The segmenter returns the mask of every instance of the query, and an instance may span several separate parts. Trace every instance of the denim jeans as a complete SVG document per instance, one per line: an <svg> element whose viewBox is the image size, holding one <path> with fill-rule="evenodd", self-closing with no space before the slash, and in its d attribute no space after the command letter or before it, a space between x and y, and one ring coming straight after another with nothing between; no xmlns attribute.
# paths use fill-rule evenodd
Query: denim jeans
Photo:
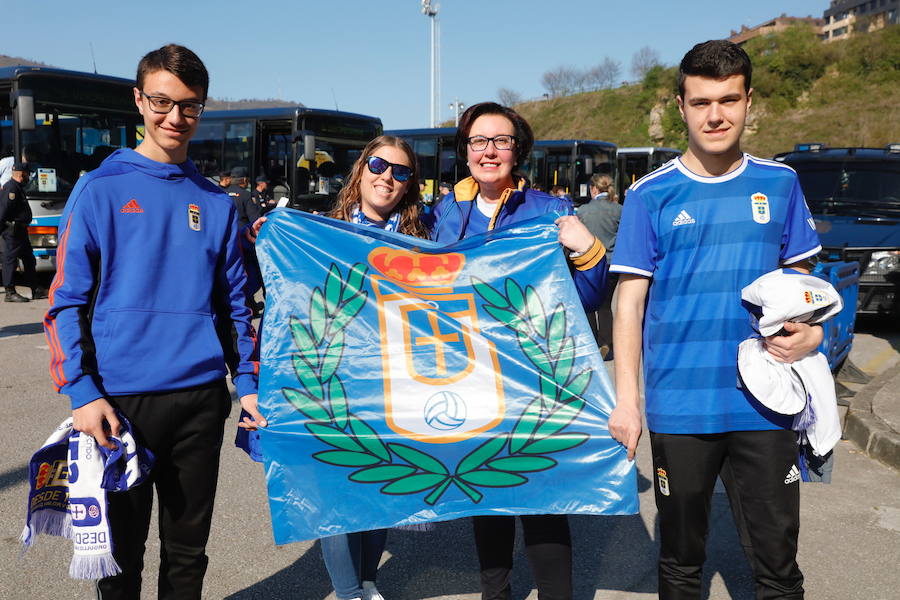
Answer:
<svg viewBox="0 0 900 600"><path fill-rule="evenodd" d="M324 561L338 600L348 600L362 596L362 581L375 581L379 563L386 544L387 530L382 529L371 531L343 534L322 538L320 543Z"/></svg>

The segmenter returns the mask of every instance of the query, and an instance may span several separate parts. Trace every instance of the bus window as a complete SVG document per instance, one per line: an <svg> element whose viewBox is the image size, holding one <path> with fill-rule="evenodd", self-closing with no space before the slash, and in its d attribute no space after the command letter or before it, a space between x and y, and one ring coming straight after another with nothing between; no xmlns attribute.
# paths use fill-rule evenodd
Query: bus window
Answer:
<svg viewBox="0 0 900 600"><path fill-rule="evenodd" d="M103 160L119 148L135 146L135 131L121 118L55 113L36 113L36 129L21 133L23 159L29 162L35 174L25 189L37 199L42 194L68 194L81 174L97 168Z"/></svg>
<svg viewBox="0 0 900 600"><path fill-rule="evenodd" d="M0 158L13 155L14 151L13 122L11 115L0 113Z"/></svg>
<svg viewBox="0 0 900 600"><path fill-rule="evenodd" d="M590 173L587 173L587 178L595 174L614 176L614 165L611 152L600 150L596 150L591 153L593 167Z"/></svg>
<svg viewBox="0 0 900 600"><path fill-rule="evenodd" d="M304 177L310 177L309 161L302 157L302 147L298 152L301 156L297 166L303 176L298 179L298 185L308 190L301 189L296 193L303 193L317 191L322 194L335 194L341 189L348 178L353 165L362 152L362 148L335 142L316 137L316 178L311 182L311 186L305 186Z"/></svg>
<svg viewBox="0 0 900 600"><path fill-rule="evenodd" d="M224 166L227 171L239 166L246 168L248 176L252 175L251 166L251 158L253 131L253 126L252 122L246 121L241 122L230 122L225 124L224 153Z"/></svg>
<svg viewBox="0 0 900 600"><path fill-rule="evenodd" d="M570 188L571 184L570 180L571 155L567 152L563 153L553 153L549 155L547 159L548 175L548 180L547 184L551 187L556 186L561 186L565 189L567 193L571 192Z"/></svg>
<svg viewBox="0 0 900 600"><path fill-rule="evenodd" d="M413 149L419 161L419 175L422 180L434 180L436 177L437 141L436 139L428 139L424 140L414 140Z"/></svg>
<svg viewBox="0 0 900 600"><path fill-rule="evenodd" d="M292 136L288 133L279 133L277 134L269 134L267 138L265 172L269 179L277 183L283 183L288 181L288 166L291 160L292 142Z"/></svg>
<svg viewBox="0 0 900 600"><path fill-rule="evenodd" d="M196 132L190 142L189 153L191 158L202 175L209 177L217 176L219 171L224 170L224 164L222 158L222 142L224 131L224 124L220 122L208 122L200 119Z"/></svg>
<svg viewBox="0 0 900 600"><path fill-rule="evenodd" d="M441 147L439 160L440 168L440 182L444 182L448 183L452 186L457 182L459 178L457 170L457 153L451 142L449 145L445 144Z"/></svg>
<svg viewBox="0 0 900 600"><path fill-rule="evenodd" d="M414 140L413 144L413 148L417 158L419 169L420 184L424 184L423 195L423 200L427 204L431 204L439 182L435 180L438 178L438 142L437 138Z"/></svg>
<svg viewBox="0 0 900 600"><path fill-rule="evenodd" d="M549 191L543 188L544 172L545 174L547 153L542 149L534 148L531 153L526 162L521 165L521 170L529 182L532 187L540 188L543 191Z"/></svg>

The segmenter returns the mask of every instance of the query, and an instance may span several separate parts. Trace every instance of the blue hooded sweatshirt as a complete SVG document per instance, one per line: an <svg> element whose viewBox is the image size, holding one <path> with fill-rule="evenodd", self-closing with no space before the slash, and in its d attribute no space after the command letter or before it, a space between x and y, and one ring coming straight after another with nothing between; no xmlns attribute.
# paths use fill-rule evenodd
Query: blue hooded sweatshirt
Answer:
<svg viewBox="0 0 900 600"><path fill-rule="evenodd" d="M111 154L97 169L81 177L72 192L61 217L56 275L50 291L50 308L43 322L51 353L50 372L58 391L70 396L73 410L101 397L169 391L212 383L226 376L226 361L216 324L231 321L237 333L238 363L233 374L239 396L257 392L258 363L253 360L256 340L242 291L246 278L238 240L237 215L230 197L200 175L191 161L180 164L159 163L127 148Z"/></svg>

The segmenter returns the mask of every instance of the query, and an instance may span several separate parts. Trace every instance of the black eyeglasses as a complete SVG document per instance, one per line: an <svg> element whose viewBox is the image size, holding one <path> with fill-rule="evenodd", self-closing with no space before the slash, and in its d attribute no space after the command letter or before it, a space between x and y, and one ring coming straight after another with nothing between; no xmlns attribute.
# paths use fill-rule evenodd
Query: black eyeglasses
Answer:
<svg viewBox="0 0 900 600"><path fill-rule="evenodd" d="M196 118L200 116L205 108L205 104L197 101L175 101L169 98L161 96L152 96L148 95L142 91L139 93L148 100L151 109L154 113L161 114L169 114L176 104L180 109L182 115L191 118Z"/></svg>
<svg viewBox="0 0 900 600"><path fill-rule="evenodd" d="M509 135L499 135L494 137L478 136L467 137L466 141L471 150L479 152L486 150L488 143L493 142L494 146L496 150L510 150L516 140L515 136Z"/></svg>
<svg viewBox="0 0 900 600"><path fill-rule="evenodd" d="M397 181L402 183L408 181L413 172L411 167L404 165L391 163L377 156L372 155L367 160L367 166L369 171L374 174L379 175L383 173L390 167L392 177Z"/></svg>

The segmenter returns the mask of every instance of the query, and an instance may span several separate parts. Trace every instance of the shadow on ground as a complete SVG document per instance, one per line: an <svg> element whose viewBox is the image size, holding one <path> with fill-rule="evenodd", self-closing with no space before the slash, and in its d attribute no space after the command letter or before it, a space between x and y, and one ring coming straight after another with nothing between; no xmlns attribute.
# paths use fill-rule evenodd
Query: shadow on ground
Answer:
<svg viewBox="0 0 900 600"><path fill-rule="evenodd" d="M30 323L11 325L0 327L0 338L17 336L22 335L29 335L43 333L43 324L39 322L37 323Z"/></svg>
<svg viewBox="0 0 900 600"><path fill-rule="evenodd" d="M379 570L378 587L387 599L404 600L478 594L478 568L469 518L436 524L431 532L418 532L396 529L389 531L387 551L390 555ZM656 592L657 531L650 532L639 515L626 516L571 516L570 521L573 534L575 599L590 600L603 590L617 590L650 595ZM750 600L754 598L752 575L743 553L725 493L715 493L712 503L707 561L704 578L704 598L709 598L710 582L717 573L722 577L732 600ZM325 599L332 591L321 557L321 552L318 543L288 567L230 596L225 600L286 600L296 598L314 600ZM524 600L531 592L533 584L519 533L517 541L513 579L513 600ZM639 488L645 492L651 484L647 478L639 475Z"/></svg>

